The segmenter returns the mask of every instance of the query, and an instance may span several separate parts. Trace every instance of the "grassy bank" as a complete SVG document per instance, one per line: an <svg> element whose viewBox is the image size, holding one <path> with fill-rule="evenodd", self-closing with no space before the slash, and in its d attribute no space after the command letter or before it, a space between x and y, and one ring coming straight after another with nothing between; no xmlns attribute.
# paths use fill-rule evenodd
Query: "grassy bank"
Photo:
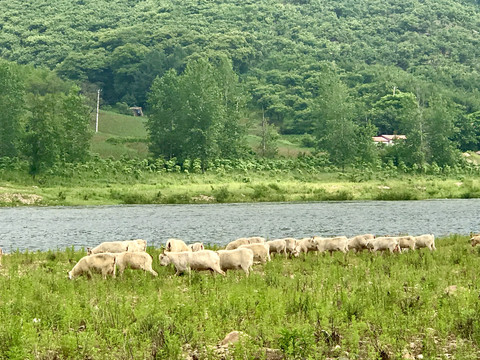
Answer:
<svg viewBox="0 0 480 360"><path fill-rule="evenodd" d="M375 179L359 182L355 182L333 173L306 174L298 171L282 172L267 171L261 172L250 172L246 171L227 174L198 174L168 173L143 175L137 178L134 174L122 177L51 179L44 184L27 179L20 183L15 182L14 177L0 183L0 206L31 205L89 205L112 204L154 204L228 202L356 200L405 200L455 198L480 198L480 178L464 176L444 178L432 176L400 176L389 179Z"/></svg>
<svg viewBox="0 0 480 360"><path fill-rule="evenodd" d="M349 359L412 359L421 354L424 359L478 359L480 355L480 319L479 282L480 252L470 247L465 236L454 236L437 240L437 251L432 253L425 249L398 255L379 256L371 253L324 256L309 255L305 258L287 260L278 257L266 265L256 265L250 277L246 278L242 272L228 272L225 278L204 273L175 277L173 268L158 266L159 249L148 248L154 259L154 268L159 274L158 278L128 269L122 278L102 280L100 275L69 281L66 273L86 252L71 249L31 253L14 253L3 258L3 266L0 270L0 358L5 359L151 359L179 359L184 357L187 348L201 359L215 358L214 347L229 331L238 330L248 335L237 345L230 348L230 359L265 358L263 348L278 349L286 359L318 359L343 357Z"/></svg>

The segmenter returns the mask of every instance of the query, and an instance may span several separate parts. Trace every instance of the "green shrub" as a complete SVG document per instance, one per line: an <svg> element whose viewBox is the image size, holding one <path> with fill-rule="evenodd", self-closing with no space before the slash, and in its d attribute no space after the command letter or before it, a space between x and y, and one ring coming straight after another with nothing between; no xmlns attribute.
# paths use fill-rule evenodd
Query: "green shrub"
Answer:
<svg viewBox="0 0 480 360"><path fill-rule="evenodd" d="M222 186L218 188L217 188L212 191L213 195L215 198L217 202L222 203L226 202L231 198L231 194L228 188L228 186Z"/></svg>

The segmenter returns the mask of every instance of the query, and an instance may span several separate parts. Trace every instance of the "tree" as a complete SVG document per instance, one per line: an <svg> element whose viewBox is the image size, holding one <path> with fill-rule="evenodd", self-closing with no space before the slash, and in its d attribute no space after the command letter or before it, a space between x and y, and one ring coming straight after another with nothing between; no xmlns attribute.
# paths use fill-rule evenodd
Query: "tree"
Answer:
<svg viewBox="0 0 480 360"><path fill-rule="evenodd" d="M349 93L347 86L342 82L337 74L333 72L326 72L319 86L320 89L318 98L313 99L313 109L312 113L315 117L315 129L314 134L317 139L319 149L328 152L332 163L340 165L343 169L354 161L356 149L356 135L357 127L353 121L355 110L355 104Z"/></svg>
<svg viewBox="0 0 480 360"><path fill-rule="evenodd" d="M276 156L278 152L278 148L277 141L279 136L274 124L269 124L268 120L265 116L265 112L262 110L262 123L261 138L261 142L259 146L258 151L262 157L268 157L270 158Z"/></svg>
<svg viewBox="0 0 480 360"><path fill-rule="evenodd" d="M245 141L246 127L241 122L244 117L246 117L245 111L246 105L246 98L244 90L240 83L237 75L233 70L232 62L225 54L222 53L209 56L215 68L214 75L220 91L221 100L225 108L225 114L223 119L220 119L220 125L218 143L221 158L237 158L242 156L246 151Z"/></svg>
<svg viewBox="0 0 480 360"><path fill-rule="evenodd" d="M480 141L480 111L475 112L467 115L462 115L458 116L455 123L456 131L454 138L459 147L463 151L469 151L467 150L477 151L480 149L479 145Z"/></svg>
<svg viewBox="0 0 480 360"><path fill-rule="evenodd" d="M206 58L199 58L201 59L189 61L180 81L180 87L181 91L179 95L183 101L182 112L183 121L179 124L181 133L185 136L186 145L185 150L186 150L185 157L199 158L202 164L202 170L206 169L208 161L219 155L218 139L220 132L220 123L226 114L226 108L222 102L221 93L217 83L215 79L213 67Z"/></svg>
<svg viewBox="0 0 480 360"><path fill-rule="evenodd" d="M180 90L179 78L174 70L169 70L163 77L154 79L149 95L150 114L148 119L147 126L150 136L149 150L157 157L163 156L169 159L182 155L183 141L182 134L178 131L182 118L182 101L179 96Z"/></svg>
<svg viewBox="0 0 480 360"><path fill-rule="evenodd" d="M21 139L22 129L22 119L24 112L24 83L17 70L17 67L2 60L0 63L0 157L13 157L17 156Z"/></svg>
<svg viewBox="0 0 480 360"><path fill-rule="evenodd" d="M418 166L419 170L423 170L427 161L427 153L428 149L426 137L426 129L424 113L424 105L422 104L420 96L415 96L416 102L416 107L411 107L409 111L401 117L400 132L406 136L405 140L396 144L398 147L399 161L403 161L408 167Z"/></svg>
<svg viewBox="0 0 480 360"><path fill-rule="evenodd" d="M452 141L454 134L454 120L456 116L456 110L441 97L437 97L429 101L429 107L427 108L425 113L428 136L428 143L430 158L430 162L435 162L442 167L446 165L453 166L458 162L459 156L459 152L457 148L457 144Z"/></svg>
<svg viewBox="0 0 480 360"><path fill-rule="evenodd" d="M244 109L243 93L238 86L238 81L231 67L231 62L221 58L211 59L204 56L197 56L190 59L183 74L178 75L173 71L169 71L161 78L155 80L149 96L149 103L151 107L151 113L148 123L148 128L150 135L150 149L155 156L163 156L169 159L175 157L181 162L188 158L197 158L201 160L202 169L205 170L210 160L219 156L234 156L239 154L244 137L244 133L239 121Z"/></svg>
<svg viewBox="0 0 480 360"><path fill-rule="evenodd" d="M56 163L67 162L75 163L87 160L89 153L89 146L92 133L90 129L90 117L89 112L77 87L72 87L68 94L60 93L47 93L46 95L28 94L28 106L29 114L26 122L24 143L23 147L25 155L29 162L29 173L34 177L45 170L51 167Z"/></svg>
<svg viewBox="0 0 480 360"><path fill-rule="evenodd" d="M374 105L372 112L373 123L376 125L380 134L402 134L405 130L405 124L410 123L410 119L416 116L418 108L416 96L413 94L408 92L404 93L395 88L393 94L388 94L384 96L378 101Z"/></svg>
<svg viewBox="0 0 480 360"><path fill-rule="evenodd" d="M356 133L355 137L356 145L355 156L358 163L365 164L374 164L378 161L379 155L377 145L372 141L372 137L375 136L378 130L370 121L365 124L356 126Z"/></svg>
<svg viewBox="0 0 480 360"><path fill-rule="evenodd" d="M28 118L26 126L25 147L25 154L29 162L29 173L34 177L45 169L51 167L59 158L60 150L61 146L59 142L63 139L60 120L57 110L57 105L56 94L48 94L44 96L38 95L30 95L29 104L29 108L30 114Z"/></svg>
<svg viewBox="0 0 480 360"><path fill-rule="evenodd" d="M89 156L90 141L93 134L90 125L90 116L88 107L85 104L85 99L79 94L79 88L74 86L70 90L68 94L60 97L59 109L64 133L64 142L61 153L64 161L73 163L86 161Z"/></svg>

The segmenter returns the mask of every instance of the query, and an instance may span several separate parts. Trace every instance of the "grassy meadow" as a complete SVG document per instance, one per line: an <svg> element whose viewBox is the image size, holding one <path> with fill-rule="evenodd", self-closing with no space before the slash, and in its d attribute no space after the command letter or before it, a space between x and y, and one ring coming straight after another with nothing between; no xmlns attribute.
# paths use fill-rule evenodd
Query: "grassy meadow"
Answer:
<svg viewBox="0 0 480 360"><path fill-rule="evenodd" d="M53 177L50 181L42 184L27 178L20 183L13 179L2 182L0 186L0 206L33 205L82 205L121 204L169 204L192 203L256 202L265 201L331 201L354 200L411 200L457 198L480 198L480 178L472 176L465 176L442 179L434 176L403 176L386 179L373 179L362 182L354 182L333 173L308 174L297 171L278 172L268 171L246 171L244 172L193 174L177 173L155 173L143 174L138 177L134 175L96 177L94 172L84 177L80 175L69 179Z"/></svg>
<svg viewBox="0 0 480 360"><path fill-rule="evenodd" d="M279 141L279 152L285 156L276 162L260 159L255 164L246 159L239 165L220 164L203 174L192 166L191 171L180 168L175 161L154 160L162 163L157 167L149 160L146 140L145 117L136 117L101 111L99 123L99 132L92 138L92 152L96 155L93 161L85 164L56 166L33 179L26 168L15 168L0 172L0 206L35 205L47 206L52 205L155 204L229 202L292 201L391 200L410 200L452 198L480 198L480 180L476 169L460 174L453 171L449 173L415 174L405 173L385 166L378 169L354 170L344 173L328 166L324 167L306 158L295 158L302 153L307 153L312 149L301 147L301 135L282 136ZM260 137L250 133L248 140L251 147L255 148L260 142ZM480 164L480 156L472 153L469 158L472 163Z"/></svg>
<svg viewBox="0 0 480 360"><path fill-rule="evenodd" d="M225 277L204 272L175 277L173 267L160 267L157 260L161 249L147 248L154 259L154 268L160 275L156 278L139 271L127 270L123 277L102 279L100 274L68 281L67 273L86 251L70 249L41 252L16 252L4 257L0 275L0 359L188 359L219 359L215 347L229 331L238 330L246 334L239 343L230 346L226 359L273 359L265 348L276 349L275 358L296 359L478 359L480 355L480 285L479 281L480 251L471 247L466 236L451 236L436 240L437 251L431 252L425 249L394 255L378 255L369 253L322 255L308 254L306 258L286 259L276 256L271 263L256 266L248 279L241 271L229 271Z"/></svg>

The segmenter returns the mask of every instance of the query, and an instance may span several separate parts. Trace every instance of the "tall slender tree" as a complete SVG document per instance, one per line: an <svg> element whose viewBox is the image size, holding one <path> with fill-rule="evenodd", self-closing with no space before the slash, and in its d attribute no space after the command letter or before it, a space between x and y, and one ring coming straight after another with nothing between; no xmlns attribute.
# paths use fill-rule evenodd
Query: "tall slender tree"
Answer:
<svg viewBox="0 0 480 360"><path fill-rule="evenodd" d="M24 113L24 85L23 80L17 70L17 66L0 60L0 157L13 157L18 156L22 133L22 120Z"/></svg>
<svg viewBox="0 0 480 360"><path fill-rule="evenodd" d="M63 131L57 106L56 94L48 94L44 96L38 95L32 95L29 100L29 115L26 126L25 147L24 152L28 159L29 163L29 173L34 177L47 168L51 167L59 158L63 136Z"/></svg>
<svg viewBox="0 0 480 360"><path fill-rule="evenodd" d="M64 161L73 163L86 161L89 157L90 141L93 134L90 125L90 116L88 107L85 104L85 99L79 92L79 88L75 86L70 89L67 95L60 96L60 112L62 117L61 121L63 126L64 136L64 142L61 153Z"/></svg>
<svg viewBox="0 0 480 360"><path fill-rule="evenodd" d="M355 157L356 139L356 126L353 120L355 113L355 107L353 99L350 95L347 87L334 71L325 72L325 76L321 79L319 96L314 99L312 105L313 109L312 114L315 118L315 130L314 134L317 139L319 149L328 152L332 163L339 165L343 169L354 161Z"/></svg>

